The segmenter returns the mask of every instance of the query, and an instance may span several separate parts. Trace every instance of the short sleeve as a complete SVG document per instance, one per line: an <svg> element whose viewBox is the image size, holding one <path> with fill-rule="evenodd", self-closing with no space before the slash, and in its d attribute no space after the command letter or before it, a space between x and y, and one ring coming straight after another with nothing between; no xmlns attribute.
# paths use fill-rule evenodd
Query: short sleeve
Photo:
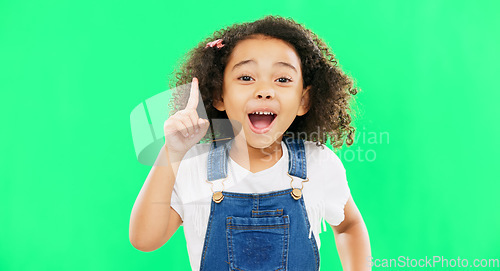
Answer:
<svg viewBox="0 0 500 271"><path fill-rule="evenodd" d="M346 176L346 171L339 157L330 149L325 147L325 151L323 152L324 158L328 166L324 169L328 171L325 174L326 178L324 178L325 184L324 183L323 197L325 205L325 215L324 219L331 225L336 226L340 224L344 219L344 208L350 196L350 191Z"/></svg>
<svg viewBox="0 0 500 271"><path fill-rule="evenodd" d="M184 220L184 216L183 205L181 200L179 196L178 188L174 183L174 188L172 192L170 206L178 213L182 220L183 222Z"/></svg>

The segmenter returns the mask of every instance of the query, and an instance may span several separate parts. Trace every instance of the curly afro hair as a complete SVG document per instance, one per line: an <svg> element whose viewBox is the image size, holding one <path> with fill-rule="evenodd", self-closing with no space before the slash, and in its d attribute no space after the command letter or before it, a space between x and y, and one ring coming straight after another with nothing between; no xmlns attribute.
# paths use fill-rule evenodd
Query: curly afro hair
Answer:
<svg viewBox="0 0 500 271"><path fill-rule="evenodd" d="M186 55L187 61L183 63L174 72L175 79L170 81L170 87L175 89L169 105L172 114L184 108L187 102L189 91L182 91L180 86L191 83L193 77L197 77L199 82L199 88L212 131L207 133L201 141L210 141L220 137L234 137L233 132L214 130L213 119L228 119L226 112L217 110L213 105L213 100L221 100L224 72L225 68L232 51L238 42L259 34L285 41L294 47L301 61L303 82L303 87L310 86L310 110L302 116L297 116L285 133L295 135L304 135L303 139L315 142L319 145L324 144L329 140L333 148L341 148L345 140L347 146L353 145L355 128L351 126L350 100L359 90L353 86L353 80L342 71L329 47L315 34L292 19L269 15L259 20L247 23L235 24L217 31L202 41ZM205 48L206 43L222 38L224 46L220 48L214 47Z"/></svg>

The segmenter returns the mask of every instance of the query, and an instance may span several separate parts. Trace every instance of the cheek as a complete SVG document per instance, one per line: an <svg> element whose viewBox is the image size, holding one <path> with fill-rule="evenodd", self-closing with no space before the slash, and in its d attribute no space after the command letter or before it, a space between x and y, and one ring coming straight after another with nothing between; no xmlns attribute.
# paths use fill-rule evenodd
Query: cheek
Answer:
<svg viewBox="0 0 500 271"><path fill-rule="evenodd" d="M294 93L295 94L286 95L286 96L281 98L281 104L286 103L287 107L290 108L297 106L300 104L301 97L300 94Z"/></svg>

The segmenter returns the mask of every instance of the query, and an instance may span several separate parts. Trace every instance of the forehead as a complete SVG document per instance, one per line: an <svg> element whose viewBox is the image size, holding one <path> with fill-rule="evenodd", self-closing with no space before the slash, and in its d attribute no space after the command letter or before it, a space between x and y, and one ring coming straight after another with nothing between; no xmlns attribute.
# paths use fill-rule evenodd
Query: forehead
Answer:
<svg viewBox="0 0 500 271"><path fill-rule="evenodd" d="M237 43L230 56L227 67L230 68L240 61L249 59L253 59L264 64L264 62L273 63L277 61L283 61L288 62L300 69L300 59L293 46L283 40L259 35L260 36L254 36L248 39L243 40Z"/></svg>

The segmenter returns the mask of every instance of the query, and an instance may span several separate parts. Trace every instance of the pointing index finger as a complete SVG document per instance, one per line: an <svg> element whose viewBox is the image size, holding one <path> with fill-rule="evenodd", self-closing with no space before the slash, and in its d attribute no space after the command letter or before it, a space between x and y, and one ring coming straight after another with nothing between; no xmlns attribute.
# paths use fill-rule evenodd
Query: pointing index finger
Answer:
<svg viewBox="0 0 500 271"><path fill-rule="evenodd" d="M198 80L195 76L192 81L191 86L190 95L187 103L186 108L189 108L196 109L198 105L199 99L199 95Z"/></svg>

